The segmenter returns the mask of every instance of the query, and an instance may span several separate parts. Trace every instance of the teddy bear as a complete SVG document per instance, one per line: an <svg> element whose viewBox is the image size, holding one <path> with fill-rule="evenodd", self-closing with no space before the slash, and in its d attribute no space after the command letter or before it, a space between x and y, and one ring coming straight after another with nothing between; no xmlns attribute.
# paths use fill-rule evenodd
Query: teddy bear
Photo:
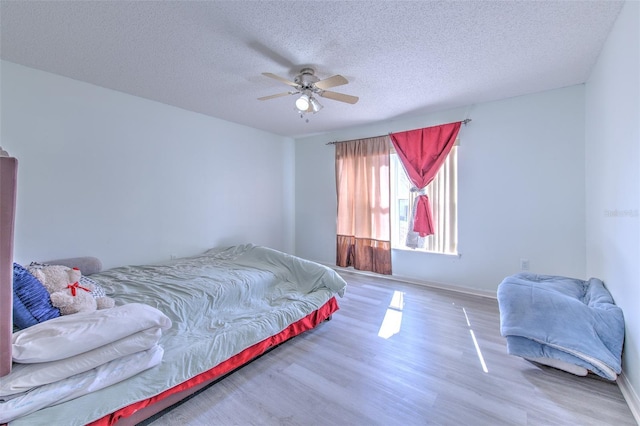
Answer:
<svg viewBox="0 0 640 426"><path fill-rule="evenodd" d="M91 312L97 309L105 309L113 307L115 303L113 299L105 295L103 290L96 285L94 281L82 276L80 270L76 268L71 268L61 265L44 265L32 264L28 269L43 285L49 293L52 305L60 310L61 315L68 315L83 312Z"/></svg>

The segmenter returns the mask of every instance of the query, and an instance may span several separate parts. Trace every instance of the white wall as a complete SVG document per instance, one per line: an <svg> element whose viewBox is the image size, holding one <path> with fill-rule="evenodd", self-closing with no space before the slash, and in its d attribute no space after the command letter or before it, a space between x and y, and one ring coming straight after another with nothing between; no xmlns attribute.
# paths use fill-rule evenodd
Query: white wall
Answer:
<svg viewBox="0 0 640 426"><path fill-rule="evenodd" d="M198 253L213 246L250 242L293 252L293 140L162 104L2 61L1 145L19 160L19 179L15 256L18 262L82 255L100 256L107 267L125 264L162 261L174 254L180 256Z"/></svg>
<svg viewBox="0 0 640 426"><path fill-rule="evenodd" d="M640 24L640 3L627 1L609 37L586 86L586 208L587 274L602 278L625 315L626 331L623 358L623 370L637 397L640 393L640 217L639 209L640 185Z"/></svg>
<svg viewBox="0 0 640 426"><path fill-rule="evenodd" d="M398 276L470 288L482 293L494 294L497 286L505 276L519 271L521 258L528 258L532 272L583 277L585 272L584 165L584 85L477 105L467 109L457 109L415 118L410 118L296 140L296 255L335 265L335 219L336 203L333 147L324 145L329 141L367 137L461 120L469 116L473 121L462 128L460 135L459 162L459 257L398 250L393 251L393 273Z"/></svg>

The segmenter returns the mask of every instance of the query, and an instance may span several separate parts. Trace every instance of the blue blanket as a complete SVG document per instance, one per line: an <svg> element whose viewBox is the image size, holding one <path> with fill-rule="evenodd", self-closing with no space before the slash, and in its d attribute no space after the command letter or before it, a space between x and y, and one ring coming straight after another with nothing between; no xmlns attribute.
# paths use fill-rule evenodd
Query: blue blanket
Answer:
<svg viewBox="0 0 640 426"><path fill-rule="evenodd" d="M601 280L592 278L587 281L566 277L521 273L505 278L499 286L497 295L500 309L501 334L507 338L507 349L510 354L530 359L549 358L580 366L610 380L614 380L621 371L621 355L624 336L624 322L622 310L616 306Z"/></svg>

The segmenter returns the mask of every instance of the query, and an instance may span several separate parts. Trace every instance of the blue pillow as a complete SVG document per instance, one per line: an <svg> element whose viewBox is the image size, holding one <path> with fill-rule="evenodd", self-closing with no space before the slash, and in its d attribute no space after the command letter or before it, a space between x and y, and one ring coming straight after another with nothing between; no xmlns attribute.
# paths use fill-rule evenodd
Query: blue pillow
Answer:
<svg viewBox="0 0 640 426"><path fill-rule="evenodd" d="M44 321L61 316L59 310L52 306L49 294L45 287L35 277L19 264L14 263L13 268L13 318L14 326L20 329L24 329Z"/></svg>

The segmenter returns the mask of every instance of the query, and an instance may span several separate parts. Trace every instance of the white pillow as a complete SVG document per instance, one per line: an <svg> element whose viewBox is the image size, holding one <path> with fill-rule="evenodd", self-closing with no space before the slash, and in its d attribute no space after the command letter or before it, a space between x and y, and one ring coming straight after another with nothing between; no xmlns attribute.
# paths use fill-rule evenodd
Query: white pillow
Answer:
<svg viewBox="0 0 640 426"><path fill-rule="evenodd" d="M157 344L163 332L160 328L150 328L97 348L71 357L55 361L26 364L14 364L11 373L0 380L0 398L6 396L28 391L33 388L58 381L79 374L121 357L149 349Z"/></svg>
<svg viewBox="0 0 640 426"><path fill-rule="evenodd" d="M12 339L12 351L13 361L19 363L34 363L55 361L68 358L95 349L141 331L149 329L157 329L166 330L171 327L171 320L157 309L147 305L138 303L131 303L109 309L63 316L46 321L14 333Z"/></svg>

